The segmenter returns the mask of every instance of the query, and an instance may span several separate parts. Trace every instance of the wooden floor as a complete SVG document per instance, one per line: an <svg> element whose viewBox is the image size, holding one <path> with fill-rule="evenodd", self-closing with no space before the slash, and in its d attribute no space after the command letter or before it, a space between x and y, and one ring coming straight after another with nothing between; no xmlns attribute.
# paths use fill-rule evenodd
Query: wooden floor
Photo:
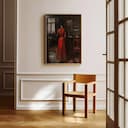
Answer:
<svg viewBox="0 0 128 128"><path fill-rule="evenodd" d="M23 111L5 110L0 110L0 128L105 128L105 119L106 121L105 115L105 111L96 111L96 114L89 112L88 118L86 120L84 117L83 113L79 112L74 113L71 111L66 111L66 115L64 116L63 117L61 111Z"/></svg>

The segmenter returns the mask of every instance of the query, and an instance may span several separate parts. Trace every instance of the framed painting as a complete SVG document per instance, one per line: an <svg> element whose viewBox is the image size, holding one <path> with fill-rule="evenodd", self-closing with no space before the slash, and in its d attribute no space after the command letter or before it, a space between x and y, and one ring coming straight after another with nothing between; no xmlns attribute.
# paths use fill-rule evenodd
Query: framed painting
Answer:
<svg viewBox="0 0 128 128"><path fill-rule="evenodd" d="M81 63L81 15L60 15L61 14L57 15L50 14L44 16L45 22L45 43L45 63Z"/></svg>

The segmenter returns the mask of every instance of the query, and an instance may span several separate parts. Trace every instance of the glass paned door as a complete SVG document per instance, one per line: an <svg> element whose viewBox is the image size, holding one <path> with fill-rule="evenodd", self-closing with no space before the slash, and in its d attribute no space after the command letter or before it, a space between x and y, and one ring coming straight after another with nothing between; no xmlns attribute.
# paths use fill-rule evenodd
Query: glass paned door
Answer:
<svg viewBox="0 0 128 128"><path fill-rule="evenodd" d="M107 21L106 28L106 45L107 53L106 62L107 70L106 68L107 78L107 82L106 86L107 90L107 106L106 104L107 110L106 114L107 116L107 128L128 128L128 120L127 122L128 114L128 0L107 0L106 3L106 23ZM114 14L114 18L110 17ZM113 110L114 114L112 112Z"/></svg>
<svg viewBox="0 0 128 128"><path fill-rule="evenodd" d="M107 79L106 84L107 82L106 87L106 91L107 97L106 95L107 101L107 106L106 104L107 110L106 115L107 113L107 118L108 118L106 123L107 127L108 128L112 127L113 125L114 127L114 101L115 97L114 86L115 80L114 82L115 76L115 47L115 39L114 22L114 0L108 0L110 1L106 1L106 17L107 15L106 20L107 24L106 25L106 51L107 55L106 60L106 69L107 67L106 72L107 74L106 75Z"/></svg>
<svg viewBox="0 0 128 128"><path fill-rule="evenodd" d="M118 79L119 77L118 82L119 82L118 87L118 119L118 124L119 128L128 128L127 117L128 119L128 0L119 0L117 1L118 3L118 58Z"/></svg>

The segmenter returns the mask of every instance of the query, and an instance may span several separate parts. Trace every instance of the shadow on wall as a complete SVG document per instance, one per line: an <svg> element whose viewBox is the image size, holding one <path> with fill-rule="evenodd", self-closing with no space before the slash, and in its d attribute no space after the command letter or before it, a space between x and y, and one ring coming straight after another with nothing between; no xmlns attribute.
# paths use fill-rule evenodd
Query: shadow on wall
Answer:
<svg viewBox="0 0 128 128"><path fill-rule="evenodd" d="M31 97L31 101L32 101L29 105L29 109L41 110L43 109L47 110L48 108L48 110L59 109L60 107L60 103L59 101L61 100L62 94L61 88L58 88L58 86L52 84L48 84L47 82L47 86L43 85L43 87L39 87L32 92L30 93L36 93L32 96L34 97ZM53 108L53 103L54 105L56 108Z"/></svg>

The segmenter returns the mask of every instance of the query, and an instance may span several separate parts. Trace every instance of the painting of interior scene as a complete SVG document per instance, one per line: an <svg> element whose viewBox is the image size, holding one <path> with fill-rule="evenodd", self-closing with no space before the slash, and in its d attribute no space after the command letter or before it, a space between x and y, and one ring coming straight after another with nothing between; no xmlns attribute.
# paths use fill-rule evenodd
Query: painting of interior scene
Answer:
<svg viewBox="0 0 128 128"><path fill-rule="evenodd" d="M46 58L45 62L48 63L81 63L81 15L45 15L45 43L46 47L45 48L46 54Z"/></svg>

